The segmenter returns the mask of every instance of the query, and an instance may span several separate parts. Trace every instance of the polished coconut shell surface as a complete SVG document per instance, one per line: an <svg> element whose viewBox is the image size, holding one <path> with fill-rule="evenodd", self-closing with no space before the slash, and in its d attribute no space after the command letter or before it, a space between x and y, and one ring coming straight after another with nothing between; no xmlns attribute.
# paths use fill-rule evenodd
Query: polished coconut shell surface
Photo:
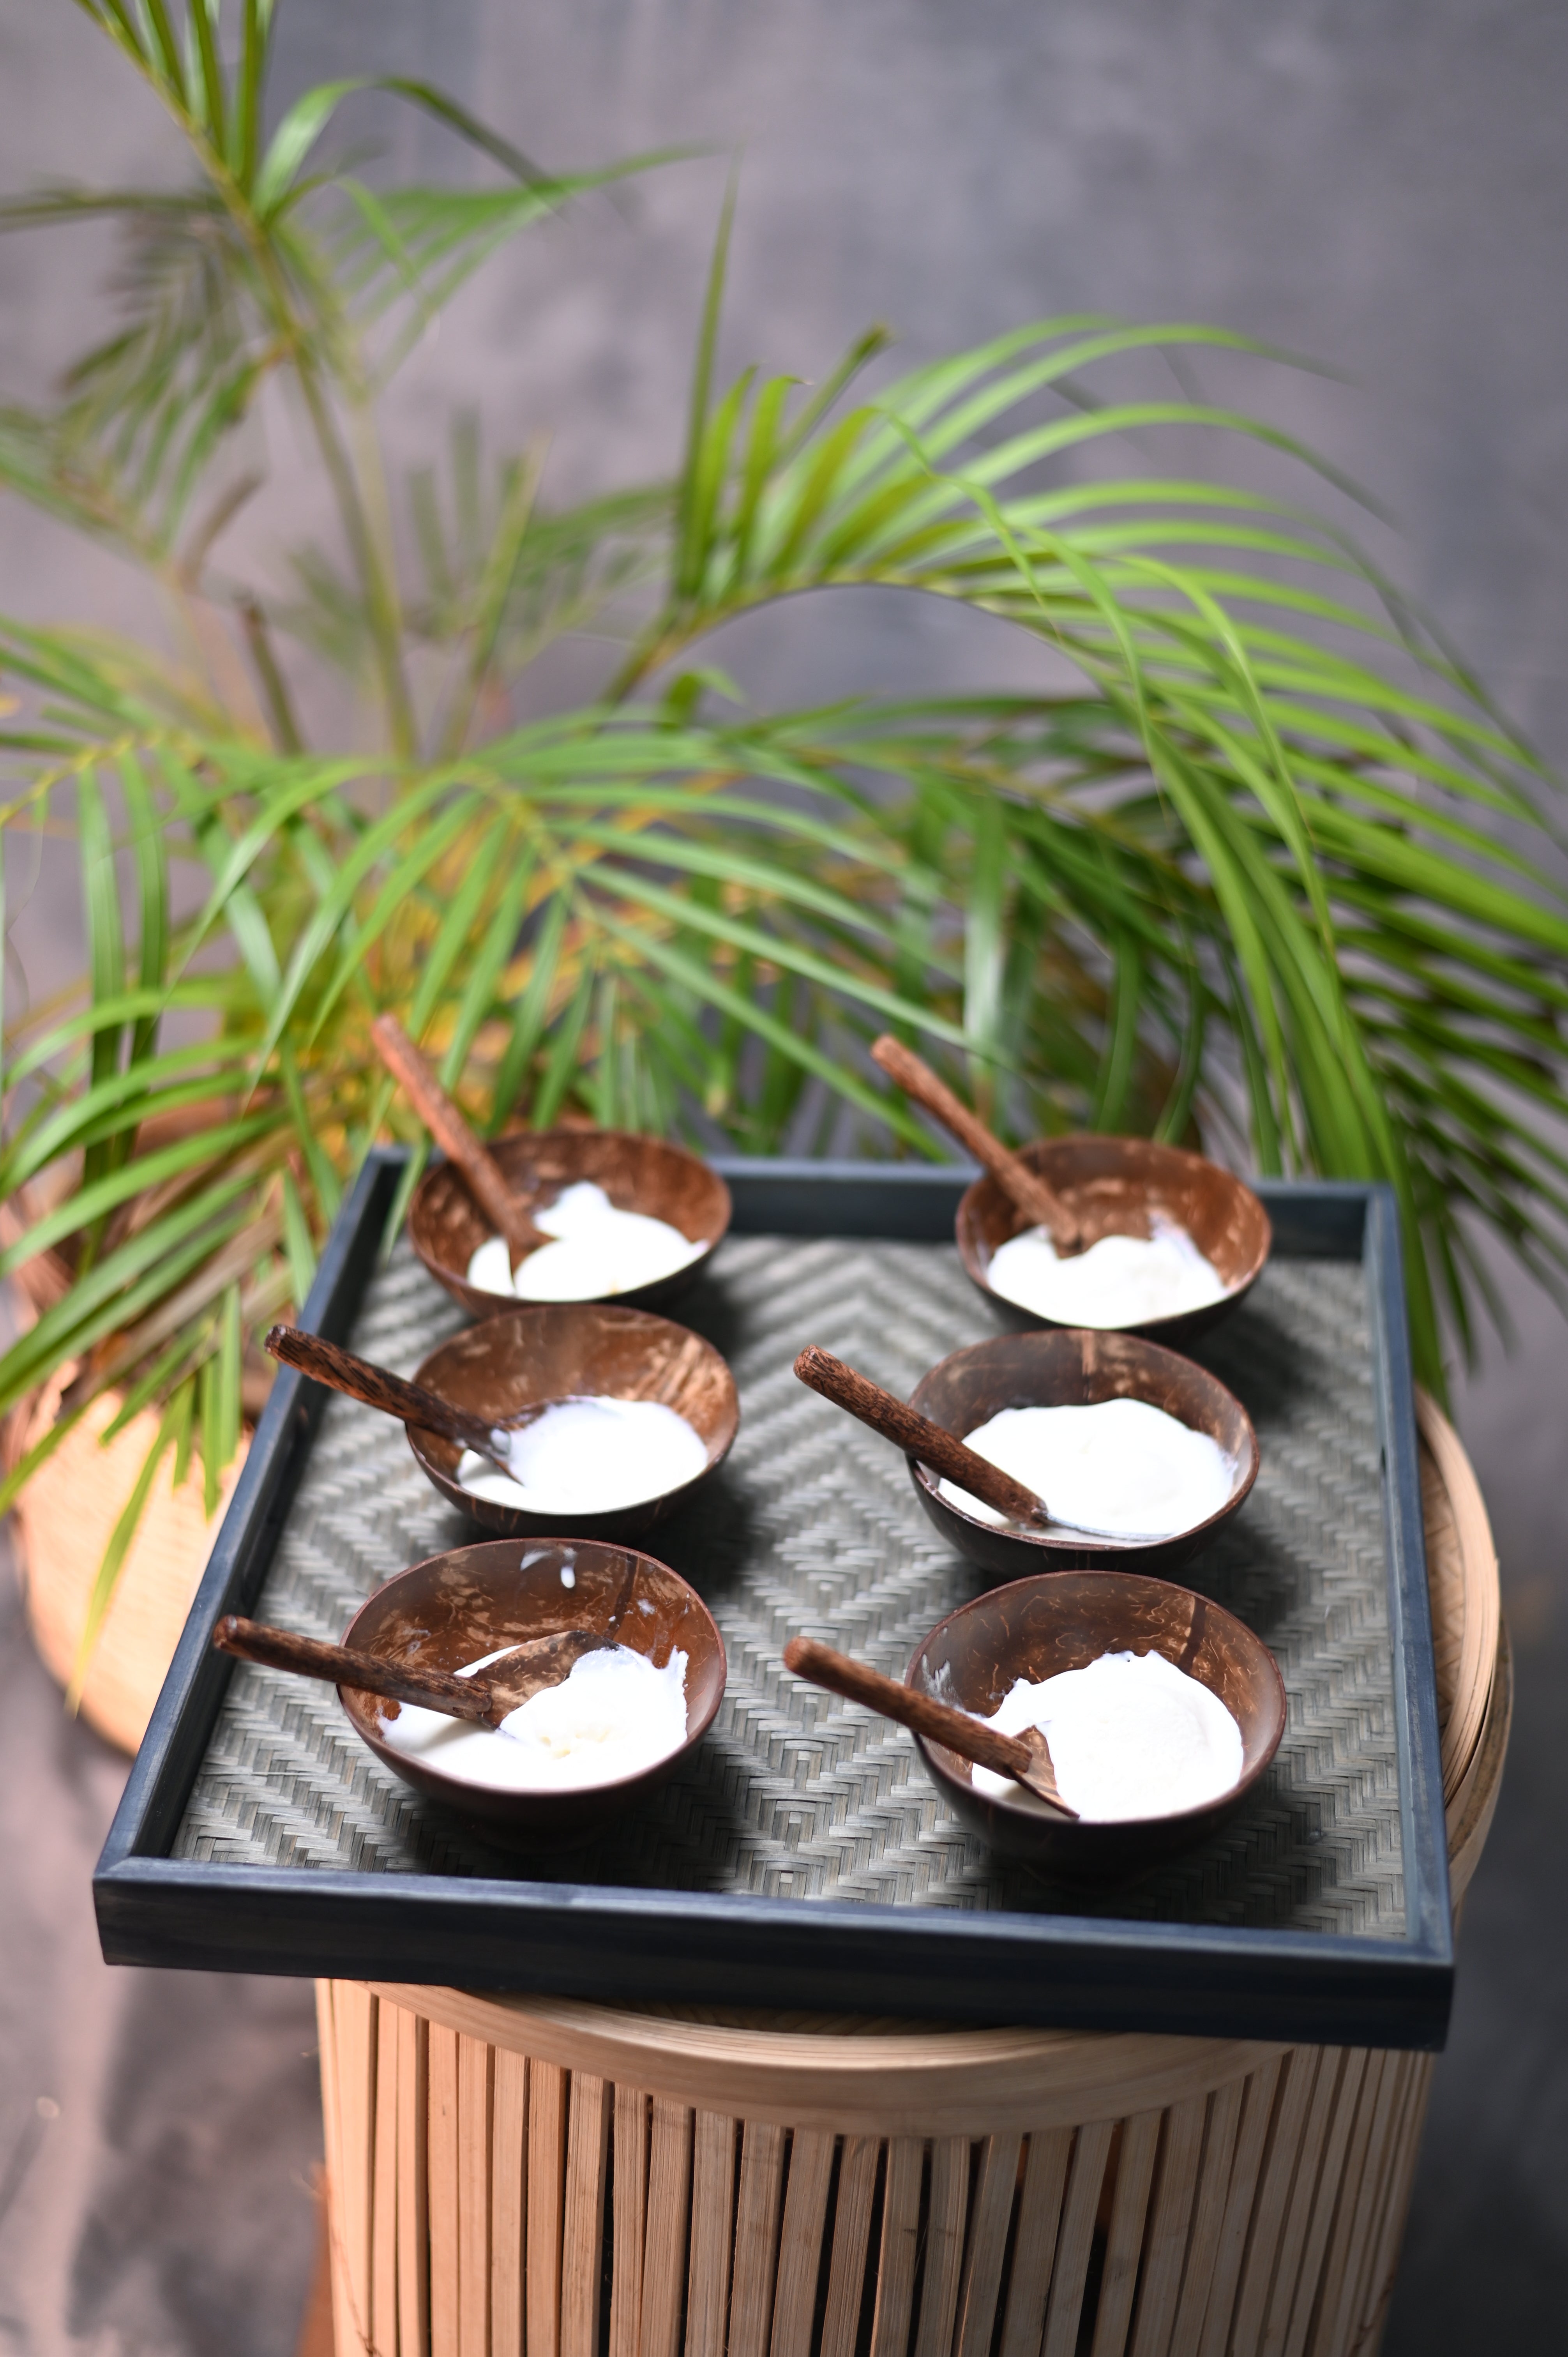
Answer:
<svg viewBox="0 0 1568 2357"><path fill-rule="evenodd" d="M642 1135L592 1128L562 1128L502 1136L490 1146L512 1193L529 1212L546 1210L566 1186L586 1180L601 1187L615 1208L660 1219L704 1249L701 1256L667 1277L612 1297L618 1303L647 1308L671 1299L697 1275L729 1227L732 1200L724 1179L697 1157L676 1146ZM470 1286L466 1275L473 1254L494 1232L456 1167L442 1161L428 1171L415 1190L409 1215L409 1234L417 1255L444 1288L478 1318L490 1318L508 1297Z"/></svg>
<svg viewBox="0 0 1568 2357"><path fill-rule="evenodd" d="M1122 1396L1145 1402L1214 1439L1236 1468L1231 1493L1220 1511L1176 1536L1146 1542L1101 1542L1046 1528L1025 1532L987 1523L940 1496L935 1479L911 1457L908 1461L918 1497L933 1524L956 1549L999 1577L1015 1579L1032 1572L1074 1568L1163 1572L1186 1560L1203 1540L1238 1512L1256 1480L1261 1458L1254 1426L1240 1402L1213 1374L1173 1351L1132 1334L1088 1329L1037 1329L998 1336L951 1354L925 1374L911 1395L910 1405L961 1439L1005 1408L1093 1405Z"/></svg>
<svg viewBox="0 0 1568 2357"><path fill-rule="evenodd" d="M490 1541L445 1552L401 1572L375 1591L354 1616L341 1641L385 1658L454 1672L499 1648L570 1627L593 1629L665 1666L674 1648L686 1652L687 1738L682 1749L639 1774L611 1784L563 1792L499 1792L464 1782L386 1744L379 1727L399 1706L342 1685L338 1696L357 1733L389 1770L426 1797L455 1812L489 1839L519 1847L551 1850L587 1842L671 1776L711 1726L724 1694L727 1667L722 1637L701 1598L678 1574L649 1555L601 1542L553 1540L522 1549L510 1541Z"/></svg>
<svg viewBox="0 0 1568 2357"><path fill-rule="evenodd" d="M905 1677L908 1686L972 1714L990 1717L1020 1677L1036 1681L1086 1666L1110 1652L1159 1652L1216 1694L1239 1724L1244 1750L1241 1780L1217 1802L1176 1814L1109 1824L1069 1820L1047 1813L1024 1795L993 1799L974 1789L968 1762L934 1740L915 1737L925 1765L964 1824L993 1849L1055 1876L1089 1880L1122 1878L1164 1862L1207 1836L1244 1803L1272 1761L1285 1729L1286 1700L1278 1665L1266 1645L1245 1624L1210 1600L1152 1577L1088 1571L1021 1579L968 1602L938 1624L916 1652Z"/></svg>
<svg viewBox="0 0 1568 2357"><path fill-rule="evenodd" d="M1142 1139L1083 1135L1032 1143L1019 1149L1019 1158L1063 1199L1080 1225L1086 1249L1111 1233L1149 1238L1156 1213L1187 1232L1227 1286L1221 1300L1178 1316L1150 1320L1127 1329L1169 1344L1180 1344L1217 1323L1245 1296L1267 1261L1273 1237L1269 1218L1259 1198L1243 1181L1197 1154ZM1029 1224L994 1178L986 1174L965 1191L956 1215L956 1242L966 1273L1014 1320L1048 1326L1055 1323L993 1292L987 1277L992 1259L1000 1246Z"/></svg>
<svg viewBox="0 0 1568 2357"><path fill-rule="evenodd" d="M435 1487L480 1527L512 1537L550 1533L624 1541L638 1537L686 1499L725 1458L736 1435L739 1412L736 1383L726 1361L708 1341L666 1318L616 1304L551 1304L504 1310L447 1340L419 1365L415 1381L456 1406L498 1424L522 1424L555 1401L597 1396L659 1402L677 1412L695 1429L707 1452L703 1472L654 1498L603 1514L537 1514L475 1496L456 1480L460 1444L411 1424L406 1432L414 1458Z"/></svg>

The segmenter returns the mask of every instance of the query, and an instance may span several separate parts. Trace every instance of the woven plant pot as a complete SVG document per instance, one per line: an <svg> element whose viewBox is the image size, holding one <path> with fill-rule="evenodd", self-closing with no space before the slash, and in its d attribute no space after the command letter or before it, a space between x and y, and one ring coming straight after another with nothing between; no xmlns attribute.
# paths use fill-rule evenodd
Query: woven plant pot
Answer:
<svg viewBox="0 0 1568 2357"><path fill-rule="evenodd" d="M12 1543L30 1630L42 1661L62 1687L70 1689L93 1587L106 1549L156 1435L159 1418L151 1407L138 1415L105 1448L99 1438L120 1410L124 1395L111 1390L91 1405L80 1423L26 1485L12 1513ZM173 1450L158 1469L93 1649L79 1704L81 1715L113 1745L134 1756L140 1745L249 1444L242 1437L239 1454L223 1477L218 1507L209 1522L203 1512L200 1469L177 1491L172 1486ZM72 1278L71 1265L54 1249L25 1262L11 1281L10 1302L21 1330L62 1300ZM7 1470L49 1429L76 1367L70 1363L5 1420L4 1458ZM24 1189L0 1208L0 1242L9 1246L69 1192L78 1174L56 1170L49 1184ZM145 1126L144 1144L167 1143L198 1125L185 1115Z"/></svg>
<svg viewBox="0 0 1568 2357"><path fill-rule="evenodd" d="M91 1597L106 1547L158 1431L158 1417L151 1408L142 1412L104 1448L99 1437L119 1411L120 1395L110 1392L92 1404L73 1431L27 1484L13 1512L14 1543L29 1627L44 1664L64 1688L71 1682ZM159 1467L88 1663L80 1712L102 1737L131 1755L138 1749L245 1455L245 1441L222 1480L220 1506L209 1523L205 1514L199 1464L177 1491L172 1485L173 1449ZM39 1396L22 1445L30 1446L49 1427L66 1379L62 1374Z"/></svg>
<svg viewBox="0 0 1568 2357"><path fill-rule="evenodd" d="M332 2319L338 2357L1372 2357L1391 2289L1433 2069L1431 2055L1158 2036L947 2028L472 1994L452 1988L318 1983ZM1451 1426L1423 1399L1424 1490L1452 1883L1456 1906L1481 1855L1501 1778L1513 1691L1490 1533L1472 1472Z"/></svg>
<svg viewBox="0 0 1568 2357"><path fill-rule="evenodd" d="M98 1438L119 1414L124 1395L106 1390L22 1491L12 1514L12 1548L34 1640L47 1669L65 1688L70 1686L100 1564L158 1432L158 1417L149 1406L102 1448ZM94 1646L79 1706L86 1722L123 1752L139 1749L249 1446L242 1435L240 1448L223 1478L212 1522L204 1514L200 1463L178 1491L172 1487L173 1449L158 1469ZM9 1308L20 1330L64 1300L74 1274L69 1253L56 1247L24 1262L9 1282ZM80 1158L53 1168L0 1205L0 1244L14 1244L81 1184ZM5 1419L1 1453L7 1471L48 1429L76 1367L68 1365ZM210 1108L190 1108L142 1124L142 1145L147 1151L190 1135L213 1119ZM259 1383L247 1363L241 1378L241 1398L247 1419L260 1412L272 1366L263 1359Z"/></svg>

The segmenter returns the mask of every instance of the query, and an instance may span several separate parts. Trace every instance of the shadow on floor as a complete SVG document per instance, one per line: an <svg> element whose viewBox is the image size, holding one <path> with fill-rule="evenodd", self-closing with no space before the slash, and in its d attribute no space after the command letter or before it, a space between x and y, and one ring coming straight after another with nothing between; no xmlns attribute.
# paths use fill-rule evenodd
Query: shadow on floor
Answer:
<svg viewBox="0 0 1568 2357"><path fill-rule="evenodd" d="M0 1549L0 2350L19 2357L58 2357L86 2349L123 2357L291 2357L299 2330L316 2233L312 2185L321 2158L314 2007L309 1986L287 1980L108 1969L99 1954L88 1882L125 1776L125 1763L81 1725L70 1721L26 1634L8 1554Z"/></svg>
<svg viewBox="0 0 1568 2357"><path fill-rule="evenodd" d="M1562 1480L1564 1332L1553 1310L1515 1284L1509 1286L1521 1331L1517 1357L1491 1363L1459 1401L1459 1419L1491 1512L1515 1656L1517 1707L1498 1815L1467 1901L1460 1941L1456 2004L1448 2048L1440 2061L1383 2357L1473 2357L1473 2352L1545 2350L1561 2345L1568 2291L1568 1758L1562 1700L1568 1676L1568 1497Z"/></svg>

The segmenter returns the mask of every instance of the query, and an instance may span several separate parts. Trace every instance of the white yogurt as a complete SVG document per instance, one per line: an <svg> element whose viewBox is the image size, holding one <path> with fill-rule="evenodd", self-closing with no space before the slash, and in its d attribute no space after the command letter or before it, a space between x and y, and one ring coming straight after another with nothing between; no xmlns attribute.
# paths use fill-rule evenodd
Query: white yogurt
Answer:
<svg viewBox="0 0 1568 2357"><path fill-rule="evenodd" d="M456 1477L463 1489L488 1501L536 1513L571 1515L608 1512L652 1500L695 1479L707 1466L707 1448L691 1423L663 1403L596 1395L551 1403L533 1421L515 1431L497 1431L495 1440L504 1445L513 1471L510 1480L476 1451L463 1450Z"/></svg>
<svg viewBox="0 0 1568 2357"><path fill-rule="evenodd" d="M1194 1528L1225 1507L1235 1485L1238 1468L1215 1440L1144 1401L1118 1398L1089 1405L1007 1408L963 1437L969 1448L1019 1480L1044 1500L1054 1523L1074 1531L1128 1544L1171 1537ZM993 1525L1021 1528L948 1480L938 1482L939 1494L961 1511Z"/></svg>
<svg viewBox="0 0 1568 2357"><path fill-rule="evenodd" d="M709 1248L705 1241L692 1242L671 1224L648 1215L617 1209L597 1184L584 1180L564 1188L551 1206L532 1212L533 1224L553 1240L526 1254L513 1275L506 1239L494 1235L478 1246L467 1264L467 1281L480 1290L532 1301L582 1301L624 1293L660 1280L687 1266Z"/></svg>
<svg viewBox="0 0 1568 2357"><path fill-rule="evenodd" d="M499 1728L460 1721L412 1704L381 1705L380 1734L389 1746L462 1781L496 1790L539 1791L578 1789L615 1782L642 1772L677 1751L687 1740L686 1653L675 1649L661 1670L644 1654L620 1644L580 1656L566 1678L540 1691L503 1719ZM511 1650L505 1647L465 1666L457 1674L470 1676Z"/></svg>
<svg viewBox="0 0 1568 2357"><path fill-rule="evenodd" d="M1158 1653L1109 1652L1085 1667L1036 1682L1020 1678L986 1724L1009 1736L1034 1726L1045 1734L1061 1797L1086 1821L1105 1823L1165 1816L1203 1806L1235 1788L1243 1771L1243 1744L1239 1724L1216 1694ZM1047 1805L1007 1777L976 1765L972 1768L972 1785L986 1795L1043 1811Z"/></svg>
<svg viewBox="0 0 1568 2357"><path fill-rule="evenodd" d="M1009 1239L994 1253L985 1275L993 1292L1026 1309L1067 1327L1122 1329L1208 1307L1225 1297L1228 1286L1186 1231L1156 1212L1148 1239L1117 1234L1104 1236L1081 1254L1059 1259L1047 1230L1036 1226Z"/></svg>

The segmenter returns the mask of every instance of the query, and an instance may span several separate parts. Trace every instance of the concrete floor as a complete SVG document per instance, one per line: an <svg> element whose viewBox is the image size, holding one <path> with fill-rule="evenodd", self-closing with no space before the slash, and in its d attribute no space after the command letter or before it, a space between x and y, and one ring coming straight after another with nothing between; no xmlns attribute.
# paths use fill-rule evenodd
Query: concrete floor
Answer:
<svg viewBox="0 0 1568 2357"><path fill-rule="evenodd" d="M1568 1756L1562 1740L1562 1701L1568 1663L1568 1512L1561 1470L1567 1334L1551 1305L1514 1286L1520 1346L1511 1360L1496 1356L1461 1393L1457 1418L1489 1503L1518 1674L1513 1734L1497 1820L1466 1907L1452 2038L1440 2063L1388 2341L1387 2357L1462 2357L1462 2352L1545 2350L1560 2344L1568 2294L1568 1891L1563 1828L1568 1822Z"/></svg>
<svg viewBox="0 0 1568 2357"><path fill-rule="evenodd" d="M0 1570L0 1846L5 1897L0 1908L0 2350L22 2357L94 2352L115 2357L288 2357L295 2343L315 2244L314 2179L321 2150L314 2007L308 1985L261 1978L108 1970L99 1955L89 1878L124 1781L125 1760L66 1715L27 1639L9 1561Z"/></svg>

